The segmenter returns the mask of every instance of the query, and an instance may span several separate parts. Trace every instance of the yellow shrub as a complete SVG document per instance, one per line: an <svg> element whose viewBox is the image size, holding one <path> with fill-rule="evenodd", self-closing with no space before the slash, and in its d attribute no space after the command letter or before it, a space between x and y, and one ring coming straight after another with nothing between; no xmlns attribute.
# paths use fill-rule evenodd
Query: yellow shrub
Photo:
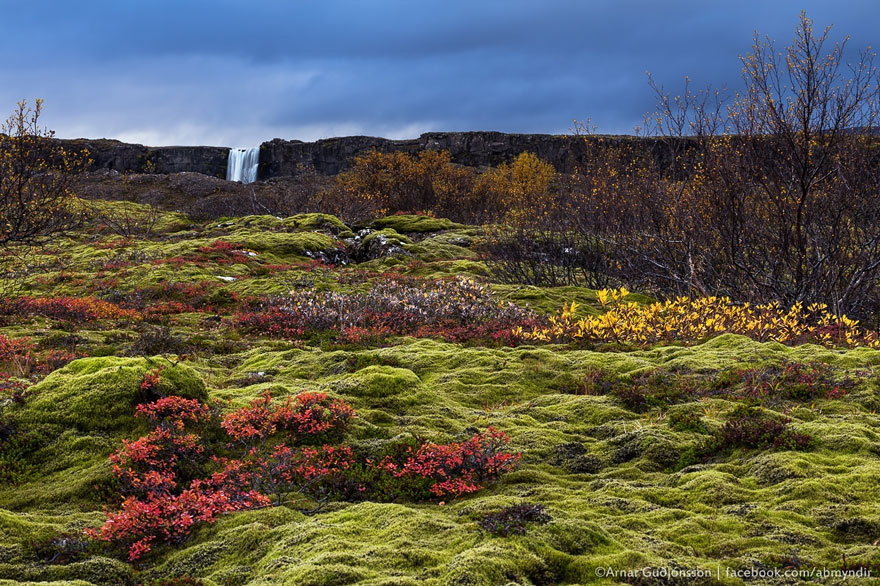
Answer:
<svg viewBox="0 0 880 586"><path fill-rule="evenodd" d="M623 301L628 293L625 289L597 291L597 297L600 304L608 310L604 314L580 319L575 316L576 304L565 305L557 315L550 318L548 326L526 331L519 329L513 333L529 340L552 342L620 343L639 345L678 342L697 342L725 333L741 334L759 341L773 341L786 344L813 342L829 346L839 345L880 347L877 332L860 328L858 321L830 313L824 304L813 304L806 308L797 303L787 310L777 303L760 305L736 304L726 297L707 297L692 299L681 297L663 302L644 304Z"/></svg>
<svg viewBox="0 0 880 586"><path fill-rule="evenodd" d="M478 179L476 189L481 190L500 212L505 222L516 225L530 224L553 211L554 206L552 186L557 174L553 166L532 153L523 152L511 163L506 163L489 170Z"/></svg>

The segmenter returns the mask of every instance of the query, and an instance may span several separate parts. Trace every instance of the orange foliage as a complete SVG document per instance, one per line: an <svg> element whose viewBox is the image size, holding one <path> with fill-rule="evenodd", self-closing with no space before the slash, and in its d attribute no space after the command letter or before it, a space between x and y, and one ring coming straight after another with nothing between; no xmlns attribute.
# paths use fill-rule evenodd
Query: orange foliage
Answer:
<svg viewBox="0 0 880 586"><path fill-rule="evenodd" d="M453 165L447 151L425 150L414 157L402 152L392 153L370 152L357 158L353 168L337 176L336 186L349 202L360 202L365 213L375 216L401 211L420 212L453 209L458 204L459 194L467 190L472 183L472 171Z"/></svg>
<svg viewBox="0 0 880 586"><path fill-rule="evenodd" d="M370 152L357 158L353 167L337 176L335 189L327 195L326 201L333 212L356 220L403 211L429 213L471 223L506 221L523 221L527 218L534 219L536 209L547 215L553 208L553 185L557 177L554 167L531 153L522 153L513 162L504 164L480 174L473 169L454 165L448 151L426 150L414 156L402 152L392 153Z"/></svg>

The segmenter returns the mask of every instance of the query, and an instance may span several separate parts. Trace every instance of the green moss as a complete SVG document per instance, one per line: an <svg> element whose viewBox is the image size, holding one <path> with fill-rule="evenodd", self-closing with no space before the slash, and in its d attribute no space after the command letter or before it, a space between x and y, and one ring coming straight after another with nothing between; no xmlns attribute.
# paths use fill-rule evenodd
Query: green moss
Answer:
<svg viewBox="0 0 880 586"><path fill-rule="evenodd" d="M342 396L355 398L357 403L378 407L399 407L409 404L431 402L430 395L424 388L418 376L410 370L403 368L397 368L389 366L373 365L364 368L350 375L345 375L330 383L333 390Z"/></svg>
<svg viewBox="0 0 880 586"><path fill-rule="evenodd" d="M141 217L145 219L152 213L156 213L155 222L152 228L152 234L163 233L168 234L180 232L192 226L192 222L184 213L163 211L146 204L141 204L130 201L99 200L87 202L95 211L110 218L120 220L125 217L137 218Z"/></svg>
<svg viewBox="0 0 880 586"><path fill-rule="evenodd" d="M257 230L268 232L319 232L329 234L341 238L353 237L351 230L334 215L320 213L306 213L284 218L267 215L254 215L216 221L208 226L209 231L227 234L232 234L244 229Z"/></svg>
<svg viewBox="0 0 880 586"><path fill-rule="evenodd" d="M377 229L389 228L394 230L399 233L426 232L434 232L456 228L463 228L462 224L457 224L447 219L416 215L396 215L374 220L370 227Z"/></svg>
<svg viewBox="0 0 880 586"><path fill-rule="evenodd" d="M406 236L400 234L391 228L386 228L372 232L363 238L363 244L368 245L372 240L381 239L387 244L398 246L411 244L413 242Z"/></svg>
<svg viewBox="0 0 880 586"><path fill-rule="evenodd" d="M219 233L226 234L242 228L258 228L262 230L273 231L277 231L283 229L283 220L275 216L263 214L261 215L253 215L230 218L220 218L206 226L206 231L213 236Z"/></svg>
<svg viewBox="0 0 880 586"><path fill-rule="evenodd" d="M518 303L522 305L527 305L543 313L554 314L559 311L564 304L574 302L580 306L576 314L580 316L602 314L602 307L598 304L595 290L583 287L571 286L549 287L542 287L527 285L515 285L493 284L492 289L498 296ZM649 303L654 300L648 296L630 293L625 300L640 303Z"/></svg>
<svg viewBox="0 0 880 586"><path fill-rule="evenodd" d="M349 379L353 384L353 392L359 396L382 398L416 390L421 383L419 379L411 370L387 366L373 365L360 370Z"/></svg>
<svg viewBox="0 0 880 586"><path fill-rule="evenodd" d="M289 257L305 257L309 252L315 253L329 250L335 248L335 239L329 235L313 232L282 233L262 232L256 232L249 230L242 230L233 233L230 238L246 247L255 251L269 253L281 259Z"/></svg>
<svg viewBox="0 0 880 586"><path fill-rule="evenodd" d="M135 582L132 568L118 560L102 557L93 557L85 560L64 565L47 565L35 563L5 564L0 564L0 585L6 580L15 580L14 584L28 583L32 582L60 584L86 584L90 586L133 586Z"/></svg>
<svg viewBox="0 0 880 586"><path fill-rule="evenodd" d="M199 525L189 541L157 548L135 577L138 582L175 576L197 576L209 586L288 584L573 584L597 582L595 569L679 566L694 568L777 566L794 550L807 566L838 566L844 554L852 561L876 563L880 466L880 398L873 366L880 363L880 352L872 349L831 349L810 345L793 348L726 334L699 345L596 352L562 345L473 348L430 339L394 338L377 347L333 347L258 338L236 331L229 313L220 325L206 324L204 313L168 316L171 329L196 347L180 366L158 358L89 358L75 361L32 387L23 404L5 403L6 416L38 440L27 456L30 473L19 484L0 486L0 583L123 584L132 577L130 566L91 553L69 564L43 564L30 545L101 524L103 497L113 478L108 455L147 428L132 418L144 371L165 364L162 392L243 405L266 390L279 400L305 390L327 392L351 402L358 414L345 441L368 453L395 439L416 437L435 442L459 441L490 425L505 431L522 458L520 468L473 495L445 503L331 503L314 516L283 507L223 515L215 525ZM306 251L328 250L349 233L333 216L310 214L283 219L258 215L199 227L124 249L138 254L125 271L106 271L120 282L96 293L111 299L136 287L161 282L216 281L216 275L248 277L221 284L222 291L261 295L302 287L349 291L362 285L333 271L257 273L255 266L302 260ZM817 360L829 364L836 376L858 380L842 399L765 405L771 415L791 418L791 428L817 438L810 451L737 450L718 455L701 450L740 404L726 396L679 396L674 405L648 406L637 414L595 380L596 376L624 387L641 375L659 370L702 381L709 390L729 370ZM486 271L474 255L481 233L433 218L399 216L379 221L376 227L421 260L379 259L357 268L395 269L428 278ZM63 325L38 318L7 321L0 333L55 347L76 333L78 352L125 350L137 333L129 322ZM57 242L65 267L28 279L32 293L92 294L96 268L121 251L101 249L83 233ZM550 314L574 299L583 314L601 312L591 289L491 285L495 294ZM476 525L480 515L526 501L545 505L553 521L507 538L489 535ZM219 239L236 242L259 253L244 263L201 266L155 263L151 260L191 254ZM682 413L697 415L697 425L677 425ZM43 254L40 263L55 263L52 254ZM419 235L420 229L447 231Z"/></svg>
<svg viewBox="0 0 880 586"><path fill-rule="evenodd" d="M495 540L464 551L453 558L447 568L447 573L439 584L500 584L512 581L519 583L553 583L557 578L543 559L522 547L517 547L516 542Z"/></svg>
<svg viewBox="0 0 880 586"><path fill-rule="evenodd" d="M0 509L0 545L9 546L17 543L30 545L31 543L45 541L61 533L76 533L85 525L89 525L101 519L101 513L95 513L86 515L65 513L55 515L37 512L23 513ZM18 559L19 555L13 558Z"/></svg>
<svg viewBox="0 0 880 586"><path fill-rule="evenodd" d="M50 566L46 574L51 579L82 580L97 586L126 586L135 584L134 573L131 567L118 560L104 557L93 557L80 562L75 562L65 566Z"/></svg>
<svg viewBox="0 0 880 586"><path fill-rule="evenodd" d="M420 260L427 263L436 263L442 261L469 260L475 260L479 257L478 253L470 248L474 244L475 238L462 232L456 231L446 231L418 241L418 243L406 247L406 250ZM485 266L481 264L480 273L485 272Z"/></svg>
<svg viewBox="0 0 880 586"><path fill-rule="evenodd" d="M130 429L134 423L134 407L142 398L140 386L145 372L161 366L168 366L161 371L161 381L158 392L205 400L207 396L205 387L198 374L191 367L181 364L170 366L163 360L149 360L142 358L95 357L77 360L52 373L41 382L30 389L31 397L17 415L19 420L28 424L50 424L74 428L81 431L105 431Z"/></svg>
<svg viewBox="0 0 880 586"><path fill-rule="evenodd" d="M354 234L343 222L333 215L317 213L310 213L306 214L301 214L284 219L282 223L287 227L299 231L318 231L327 232L339 238L353 238Z"/></svg>
<svg viewBox="0 0 880 586"><path fill-rule="evenodd" d="M437 260L429 262L417 264L406 269L406 274L431 278L439 278L451 276L489 277L488 272L484 263L471 260ZM410 250L418 257L420 254L415 244Z"/></svg>

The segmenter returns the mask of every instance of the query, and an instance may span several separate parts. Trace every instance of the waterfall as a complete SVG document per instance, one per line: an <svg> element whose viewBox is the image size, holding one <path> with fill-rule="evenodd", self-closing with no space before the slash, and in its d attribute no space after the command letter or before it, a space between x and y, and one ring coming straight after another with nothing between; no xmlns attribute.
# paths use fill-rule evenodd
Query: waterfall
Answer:
<svg viewBox="0 0 880 586"><path fill-rule="evenodd" d="M251 183L256 181L259 158L259 147L252 147L247 149L237 148L230 149L227 167L227 181L238 181L244 183Z"/></svg>

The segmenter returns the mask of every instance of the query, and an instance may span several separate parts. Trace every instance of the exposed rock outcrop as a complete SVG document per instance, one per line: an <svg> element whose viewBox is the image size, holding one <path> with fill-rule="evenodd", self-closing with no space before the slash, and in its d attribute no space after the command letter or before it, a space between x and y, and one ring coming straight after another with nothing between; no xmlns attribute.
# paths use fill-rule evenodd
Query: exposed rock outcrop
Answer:
<svg viewBox="0 0 880 586"><path fill-rule="evenodd" d="M149 169L156 173L165 174L185 172L195 172L216 177L225 177L229 147L190 146L149 147L137 144L131 144L109 139L76 139L61 141L77 150L86 150L93 162L92 168L114 170L121 172L143 172Z"/></svg>
<svg viewBox="0 0 880 586"><path fill-rule="evenodd" d="M448 150L454 163L475 167L494 166L510 161L523 152L531 152L551 163L561 172L570 172L585 159L587 150L582 138L569 135L525 134L509 134L498 132L431 132L414 139L399 140L362 136L339 137L310 142L276 139L261 144L258 179L295 176L305 167L312 167L322 175L334 175L349 168L356 157L374 149L383 152L404 152L413 154L426 149ZM225 177L229 149L224 147L188 146L150 147L104 139L91 140L78 139L64 142L89 151L95 169L140 172L147 170L163 174L189 171L217 177ZM640 148L651 149L655 156L663 158L668 151L657 140L632 137L616 137L615 140L629 140L637 142Z"/></svg>
<svg viewBox="0 0 880 586"><path fill-rule="evenodd" d="M259 177L264 178L279 176L294 175L302 165L310 165L323 174L332 175L347 169L356 157L373 149L383 152L406 152L411 154L430 149L449 151L454 162L465 166L494 166L511 160L521 153L526 151L534 153L553 164L561 171L571 171L583 150L580 139L570 136L534 134L508 134L497 132L451 132L447 133L426 133L416 139L398 140L361 136L326 139L313 142L291 141L275 139L261 145Z"/></svg>

